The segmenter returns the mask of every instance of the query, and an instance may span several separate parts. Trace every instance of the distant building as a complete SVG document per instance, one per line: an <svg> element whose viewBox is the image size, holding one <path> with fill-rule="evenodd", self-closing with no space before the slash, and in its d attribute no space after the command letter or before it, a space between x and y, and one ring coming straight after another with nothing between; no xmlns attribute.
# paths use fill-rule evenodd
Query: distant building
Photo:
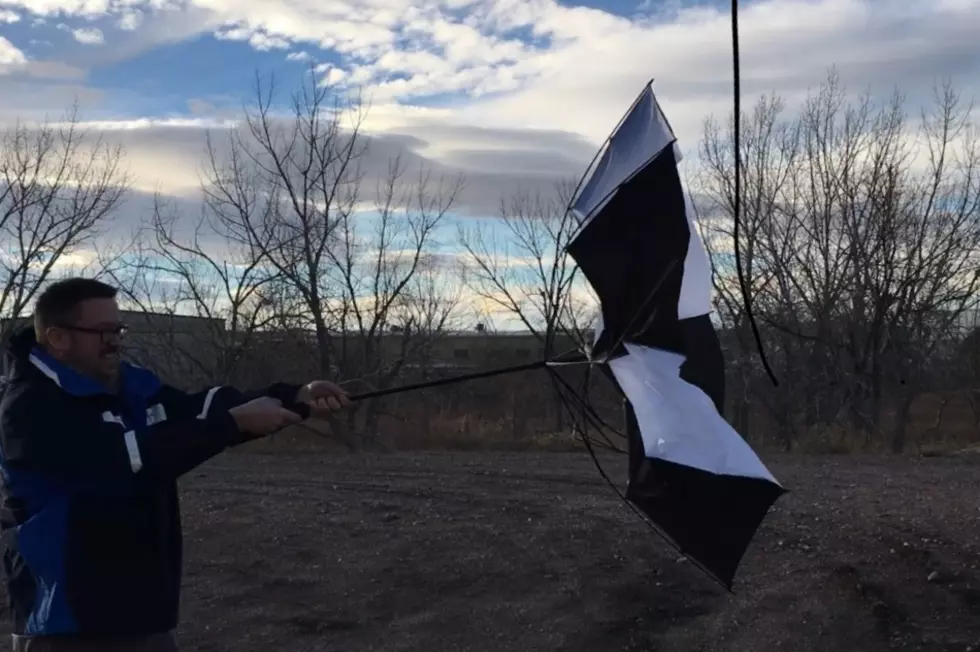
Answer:
<svg viewBox="0 0 980 652"><path fill-rule="evenodd" d="M566 333L556 334L551 352L545 351L545 343L534 334L528 331L491 333L479 330L451 332L439 337L434 341L427 360L437 365L480 368L524 363L544 359L546 355L556 356L578 347L578 342Z"/></svg>
<svg viewBox="0 0 980 652"><path fill-rule="evenodd" d="M141 334L165 332L182 333L195 333L221 331L225 331L225 323L223 319L203 317L190 315L180 315L129 310L120 310L121 320L130 327L130 332L134 334ZM0 318L0 332L8 334L21 326L30 324L33 320L33 315L16 318Z"/></svg>
<svg viewBox="0 0 980 652"><path fill-rule="evenodd" d="M190 315L178 315L130 310L122 310L121 319L129 328L125 344L126 351L129 357L139 363L162 370L162 375L176 381L185 377L202 375L188 368L187 359L193 360L193 366L204 369L211 365L214 356L213 343L226 331L224 320ZM33 322L33 314L25 317L0 319L0 328L4 341L16 330ZM3 363L4 375L8 372L6 359Z"/></svg>
<svg viewBox="0 0 980 652"><path fill-rule="evenodd" d="M158 372L166 381L185 387L196 387L207 383L233 381L248 385L265 383L268 378L300 381L320 372L317 342L314 331L301 329L255 331L245 336L229 331L223 319L197 316L125 310L120 315L129 328L124 347L127 357ZM371 358L388 364L404 359L405 370L442 371L484 369L541 360L546 354L544 342L531 332L489 332L479 323L475 329L435 334L420 347L417 337L393 328L368 341L358 333L331 333L334 363L344 365L340 358L346 354L348 373L357 375L357 361L363 358L363 346L373 347ZM555 338L551 355L558 355L578 348L576 339L561 332ZM30 324L32 316L0 320L0 332L9 335L17 326ZM218 378L224 373L233 373L234 378ZM590 341L591 332L583 336Z"/></svg>

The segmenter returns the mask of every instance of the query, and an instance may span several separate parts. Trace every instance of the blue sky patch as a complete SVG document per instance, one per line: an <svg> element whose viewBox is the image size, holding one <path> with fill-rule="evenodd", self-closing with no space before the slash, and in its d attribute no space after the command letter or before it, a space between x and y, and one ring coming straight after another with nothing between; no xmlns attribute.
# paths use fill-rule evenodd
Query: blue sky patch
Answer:
<svg viewBox="0 0 980 652"><path fill-rule="evenodd" d="M186 113L188 100L199 100L218 107L237 108L245 97L251 97L256 71L266 78L272 73L283 88L293 88L307 72L306 66L287 59L288 50L257 51L246 42L219 39L208 34L180 43L160 46L128 60L94 69L90 76L90 85L105 91L124 91L129 98L125 113L157 116Z"/></svg>

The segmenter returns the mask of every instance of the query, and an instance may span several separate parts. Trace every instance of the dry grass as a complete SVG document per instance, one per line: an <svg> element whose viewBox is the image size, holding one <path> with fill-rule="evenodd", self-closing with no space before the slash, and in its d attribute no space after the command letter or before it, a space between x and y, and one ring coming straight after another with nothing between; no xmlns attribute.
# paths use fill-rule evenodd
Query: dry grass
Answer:
<svg viewBox="0 0 980 652"><path fill-rule="evenodd" d="M539 418L504 416L490 417L479 412L456 414L443 410L438 413L427 415L419 414L414 417L385 415L378 422L378 436L370 440L353 437L355 448L368 448L393 451L485 451L571 452L584 450L584 445L573 424L567 422L557 429L555 416L549 412ZM980 438L969 419L957 420L955 412L946 412L937 428L934 416L922 411L915 415L908 427L909 435L906 454L927 456L944 455L972 447L980 447ZM887 428L870 436L838 423L831 427L813 428L798 438L792 452L808 455L842 455L864 453L885 453L891 451ZM326 424L309 421L302 427L291 428L266 440L249 444L250 449L264 452L318 450L349 450L344 440ZM782 444L771 437L760 437L757 429L749 441L758 452L780 451ZM611 440L622 447L622 439L615 434L608 434ZM594 441L602 437L593 427L588 432ZM614 428L621 425L610 418Z"/></svg>
<svg viewBox="0 0 980 652"><path fill-rule="evenodd" d="M296 428L249 447L266 452L363 448L393 451L579 451L584 447L575 427L581 428L581 415L572 412L556 398L554 387L545 374L536 372L397 394L378 400L372 407L379 415L372 428L331 428L325 424L308 422L317 432ZM942 394L924 393L913 403L908 424L906 453L914 455L941 455L980 444L980 428L969 391ZM896 421L895 412L886 412L876 432L863 434L843 423L811 429L794 437L793 451L802 454L844 454L889 452ZM600 380L590 390L589 401L610 426L621 430L622 406L617 394ZM762 412L753 415L747 436L758 452L783 451L784 443L775 427ZM596 440L600 435L592 425L585 430ZM578 388L581 379L570 378L566 379ZM606 433L616 442L622 441L616 434ZM345 437L352 445L346 445L344 432L356 433ZM374 433L368 439L363 432Z"/></svg>

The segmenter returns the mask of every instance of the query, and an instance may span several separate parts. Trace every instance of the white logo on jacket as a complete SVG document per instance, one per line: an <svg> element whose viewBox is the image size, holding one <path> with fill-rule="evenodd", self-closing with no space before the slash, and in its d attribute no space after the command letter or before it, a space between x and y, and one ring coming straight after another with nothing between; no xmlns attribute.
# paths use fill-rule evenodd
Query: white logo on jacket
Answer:
<svg viewBox="0 0 980 652"><path fill-rule="evenodd" d="M124 439L132 471L136 473L142 468L143 464L138 444L134 430L129 429L124 432ZM164 421L168 418L163 405L158 403L146 409L146 419L147 427ZM122 417L109 411L104 411L102 415L103 421L107 423L116 423L121 427L125 428L125 423Z"/></svg>

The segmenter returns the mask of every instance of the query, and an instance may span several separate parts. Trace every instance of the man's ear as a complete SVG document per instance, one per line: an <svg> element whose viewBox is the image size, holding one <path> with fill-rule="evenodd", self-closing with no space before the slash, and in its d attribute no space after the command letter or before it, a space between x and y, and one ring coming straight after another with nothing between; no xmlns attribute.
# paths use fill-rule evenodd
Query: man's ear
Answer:
<svg viewBox="0 0 980 652"><path fill-rule="evenodd" d="M51 353L56 355L68 349L67 335L63 330L53 327L49 327L44 330L44 335L41 342Z"/></svg>

